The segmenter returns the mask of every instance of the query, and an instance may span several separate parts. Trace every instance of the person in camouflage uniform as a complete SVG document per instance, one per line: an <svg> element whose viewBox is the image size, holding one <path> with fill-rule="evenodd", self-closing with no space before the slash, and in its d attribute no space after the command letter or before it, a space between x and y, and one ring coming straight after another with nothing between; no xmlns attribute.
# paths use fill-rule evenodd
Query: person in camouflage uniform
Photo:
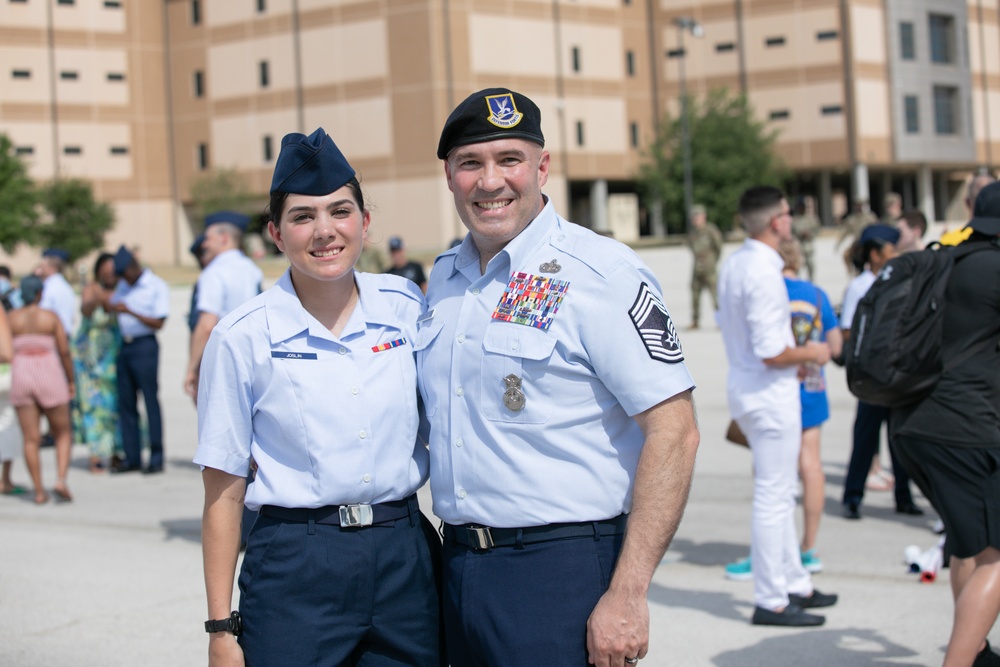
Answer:
<svg viewBox="0 0 1000 667"><path fill-rule="evenodd" d="M386 263L382 254L366 236L363 244L362 253L355 267L357 271L368 273L384 273L387 267Z"/></svg>
<svg viewBox="0 0 1000 667"><path fill-rule="evenodd" d="M810 196L804 196L797 203L792 223L792 232L794 236L800 243L802 259L802 263L806 270L810 282L814 281L814 241L820 231L821 225L819 218L815 213L815 200Z"/></svg>
<svg viewBox="0 0 1000 667"><path fill-rule="evenodd" d="M717 266L722 248L722 234L716 225L707 221L705 206L695 204L690 210L690 230L688 236L688 244L694 256L694 266L691 284L692 302L692 322L690 328L697 329L699 325L700 313L700 297L703 290L707 289L710 294L714 309L718 311L717 290Z"/></svg>
<svg viewBox="0 0 1000 667"><path fill-rule="evenodd" d="M860 238L862 231L870 225L876 223L878 219L869 207L868 199L857 199L854 204L851 214L844 218L841 224L842 228L841 234L835 246L835 252L839 250L844 241L850 239L847 250L842 255L849 274L854 274L854 266L851 258L854 247L853 243Z"/></svg>

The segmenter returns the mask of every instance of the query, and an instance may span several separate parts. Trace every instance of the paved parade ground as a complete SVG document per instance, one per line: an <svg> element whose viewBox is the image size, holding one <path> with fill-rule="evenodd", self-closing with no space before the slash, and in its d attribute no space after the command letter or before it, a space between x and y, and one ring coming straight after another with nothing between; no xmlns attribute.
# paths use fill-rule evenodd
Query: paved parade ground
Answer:
<svg viewBox="0 0 1000 667"><path fill-rule="evenodd" d="M819 590L840 593L840 604L825 611L828 624L818 629L789 629L751 626L752 582L730 582L723 578L723 564L748 554L752 484L749 453L722 439L728 420L725 396L726 361L720 333L714 326L688 332L690 255L682 246L642 250L640 254L660 278L667 305L681 333L686 359L698 385L695 396L702 436L691 499L677 536L658 569L650 592L651 646L642 667L940 665L951 625L952 609L947 570L932 584L920 584L903 563L903 548L912 544L927 549L937 541L931 529L936 517L918 492L917 503L928 510L925 517L896 516L891 492L868 492L859 523L841 519L839 501L849 453L854 401L845 388L843 369L828 367L832 418L823 431L822 455L827 482L827 503L817 545L826 569L813 579ZM196 410L180 389L187 358L188 331L185 324L191 285L172 287L172 312L161 335L161 389L167 462L165 475L89 475L86 449L76 446L69 482L75 502L34 507L30 496L0 497L0 667L190 666L207 663L206 608L201 566L200 521L203 495L200 472L190 461L196 446ZM817 243L818 282L838 304L848 277L829 236ZM52 448L43 450L43 475L50 489L56 475ZM16 461L14 479L21 484L29 482L23 460ZM429 514L430 498L425 488L420 502ZM1000 629L990 633L994 644L1000 645Z"/></svg>

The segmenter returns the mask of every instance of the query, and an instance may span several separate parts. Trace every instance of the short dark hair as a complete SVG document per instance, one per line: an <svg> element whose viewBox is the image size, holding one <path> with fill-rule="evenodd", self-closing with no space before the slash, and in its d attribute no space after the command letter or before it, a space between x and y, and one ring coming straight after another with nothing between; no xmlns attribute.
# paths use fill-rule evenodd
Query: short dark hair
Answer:
<svg viewBox="0 0 1000 667"><path fill-rule="evenodd" d="M93 268L93 277L95 281L99 281L99 271L102 264L107 261L114 262L114 257L112 254L105 252L101 252L95 261Z"/></svg>
<svg viewBox="0 0 1000 667"><path fill-rule="evenodd" d="M9 280L12 276L11 272L9 267L5 265L0 265L0 276L8 279Z"/></svg>
<svg viewBox="0 0 1000 667"><path fill-rule="evenodd" d="M923 237L926 232L928 224L925 216L920 210L915 209L904 212L899 219L904 222L912 229L919 230L919 236Z"/></svg>
<svg viewBox="0 0 1000 667"><path fill-rule="evenodd" d="M785 196L781 190L773 186L761 185L752 187L743 192L739 201L739 213L745 229L752 235L762 232L773 217Z"/></svg>
<svg viewBox="0 0 1000 667"><path fill-rule="evenodd" d="M269 220L273 221L277 225L280 221L286 199L291 193L279 191L274 191L270 193L269 203L265 212ZM358 179L355 175L345 184L351 191L354 197L356 203L361 211L365 211L364 195Z"/></svg>

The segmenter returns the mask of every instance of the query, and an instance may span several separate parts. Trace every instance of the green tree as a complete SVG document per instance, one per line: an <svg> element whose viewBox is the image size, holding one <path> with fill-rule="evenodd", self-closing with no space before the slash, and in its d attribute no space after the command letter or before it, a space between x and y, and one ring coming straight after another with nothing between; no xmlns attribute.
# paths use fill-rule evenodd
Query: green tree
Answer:
<svg viewBox="0 0 1000 667"><path fill-rule="evenodd" d="M725 231L732 229L740 194L753 185L781 185L787 174L773 147L778 132L768 131L764 123L754 118L753 111L745 97L723 89L715 89L702 102L688 98L688 106L694 203L706 205L708 218ZM686 226L683 186L683 168L680 118L666 117L654 142L646 152L647 161L641 169L637 179L648 201L661 200L669 233L682 233Z"/></svg>
<svg viewBox="0 0 1000 667"><path fill-rule="evenodd" d="M216 168L195 180L191 186L191 198L192 218L200 227L206 216L214 212L224 210L233 210L249 214L256 213L253 209L254 199L251 195L242 174L235 169L229 168Z"/></svg>
<svg viewBox="0 0 1000 667"><path fill-rule="evenodd" d="M32 243L35 238L34 231L38 216L36 207L37 197L34 185L28 175L27 167L17 155L13 143L6 135L0 134L0 247L11 254L19 243Z"/></svg>
<svg viewBox="0 0 1000 667"><path fill-rule="evenodd" d="M67 251L72 261L104 246L104 234L113 227L115 221L113 209L108 203L95 201L91 183L78 179L58 179L42 187L40 191L40 201L48 215L47 220L37 226L37 241L44 246L57 246Z"/></svg>

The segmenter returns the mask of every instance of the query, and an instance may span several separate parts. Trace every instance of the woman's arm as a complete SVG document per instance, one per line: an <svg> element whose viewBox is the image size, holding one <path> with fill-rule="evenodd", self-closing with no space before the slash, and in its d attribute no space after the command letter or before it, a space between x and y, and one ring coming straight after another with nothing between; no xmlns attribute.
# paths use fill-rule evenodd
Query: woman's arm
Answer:
<svg viewBox="0 0 1000 667"><path fill-rule="evenodd" d="M246 481L244 477L235 476L213 468L204 468L203 475L205 494L202 527L203 561L208 605L208 620L220 620L230 617L235 574L239 551L244 497L246 488ZM209 653L209 667L219 667L244 664L242 651L233 635L227 632L219 632L210 634Z"/></svg>
<svg viewBox="0 0 1000 667"><path fill-rule="evenodd" d="M74 372L70 350L67 335L59 318L52 312L53 328L53 333L56 343L56 347L62 363L69 387L71 397L75 397L75 391Z"/></svg>

